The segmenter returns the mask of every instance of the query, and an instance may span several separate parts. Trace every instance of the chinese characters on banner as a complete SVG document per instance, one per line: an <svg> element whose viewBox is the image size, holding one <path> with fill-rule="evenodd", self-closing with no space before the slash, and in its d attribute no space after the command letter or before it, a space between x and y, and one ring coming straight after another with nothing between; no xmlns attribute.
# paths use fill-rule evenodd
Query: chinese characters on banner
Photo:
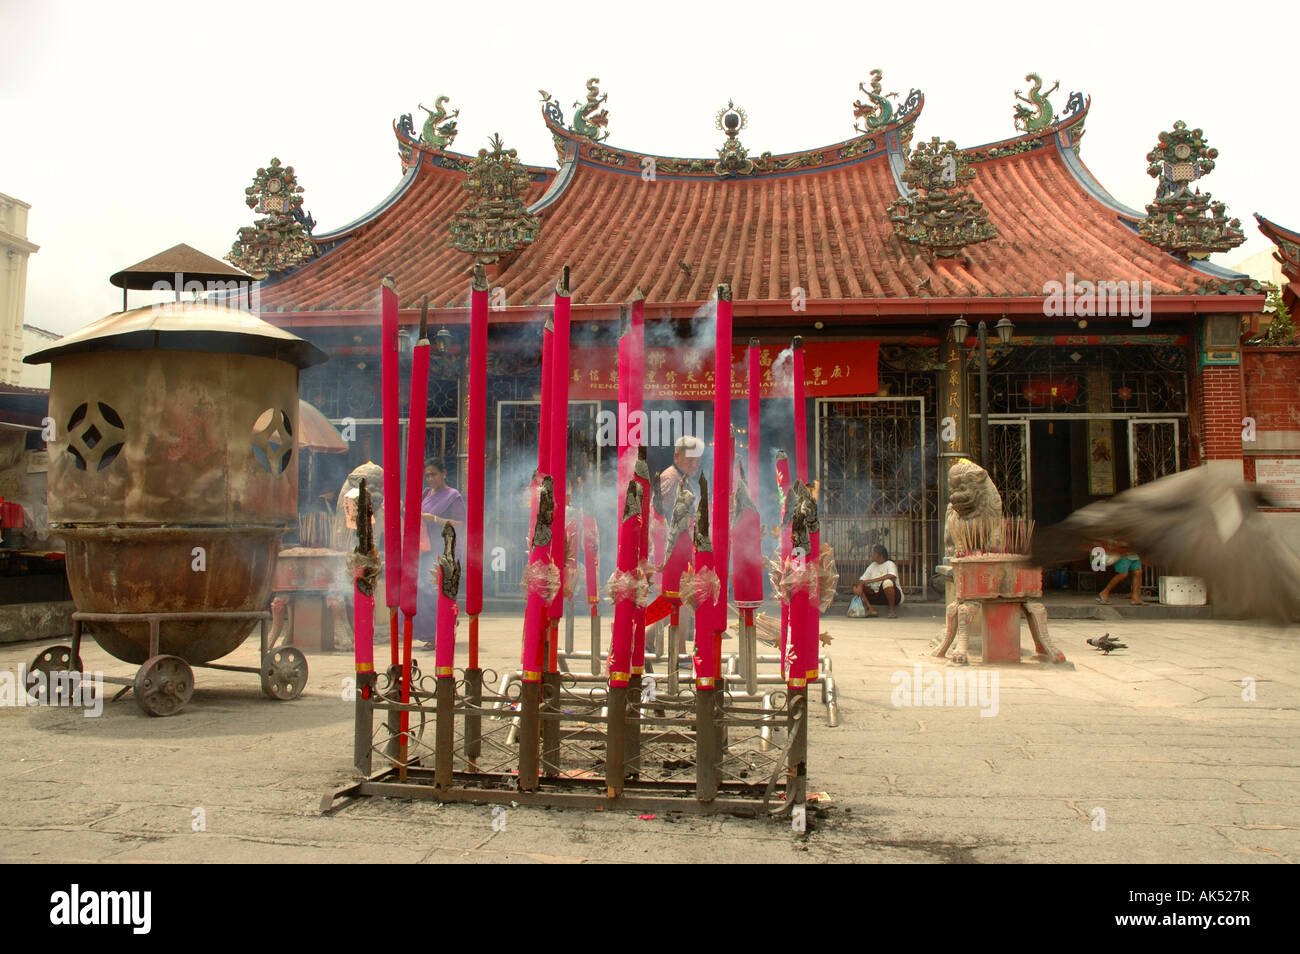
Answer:
<svg viewBox="0 0 1300 954"><path fill-rule="evenodd" d="M810 342L804 343L806 388L808 397L871 395L877 392L878 341ZM644 399L651 401L709 401L714 395L713 351L706 349L674 348L647 348L644 378ZM573 400L617 399L617 348L576 348L571 351L570 396ZM760 347L760 398L790 397L790 357L786 358L782 369L773 369L779 355L790 346L766 345ZM733 346L732 397L737 401L748 396L745 346ZM784 388L779 385L784 369Z"/></svg>

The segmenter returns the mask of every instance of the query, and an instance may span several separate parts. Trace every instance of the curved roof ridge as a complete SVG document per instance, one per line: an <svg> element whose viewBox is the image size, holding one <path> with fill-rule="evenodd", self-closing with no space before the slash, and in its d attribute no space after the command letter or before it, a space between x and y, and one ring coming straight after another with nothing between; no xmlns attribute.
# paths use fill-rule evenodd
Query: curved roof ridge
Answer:
<svg viewBox="0 0 1300 954"><path fill-rule="evenodd" d="M817 171L847 163L886 154L889 139L916 122L924 106L924 95L920 89L913 89L904 103L888 124L845 140L780 154L767 151L748 158L766 165L742 176L718 176L713 167L719 160L715 157L686 157L661 155L592 141L575 133L563 124L563 117L556 101L548 100L543 103L543 119L559 147L561 140L565 143L566 154L563 162L569 162L569 150L576 150L576 158L586 164L638 174L651 167L656 175L669 176L748 179L756 177Z"/></svg>
<svg viewBox="0 0 1300 954"><path fill-rule="evenodd" d="M1073 147L1074 143L1067 142L1058 135L1056 139L1056 146L1070 174L1080 186L1098 201L1115 212L1123 218L1135 223L1145 218L1145 214L1120 202L1100 183L1083 162Z"/></svg>
<svg viewBox="0 0 1300 954"><path fill-rule="evenodd" d="M376 206L353 221L331 231L311 236L313 241L318 245L332 243L344 237L349 233L373 220L396 203L417 180L424 156L420 156L406 171L396 187Z"/></svg>
<svg viewBox="0 0 1300 954"><path fill-rule="evenodd" d="M418 137L407 135L394 121L393 128L399 143L399 149L409 147L413 154L430 157L438 167L467 171L477 157L445 149L438 149L426 143ZM541 166L521 162L519 163L534 179L556 173L556 169L548 166Z"/></svg>
<svg viewBox="0 0 1300 954"><path fill-rule="evenodd" d="M1293 243L1300 243L1300 233L1287 228L1269 219L1258 213L1252 213L1260 230L1266 237L1275 242L1279 239Z"/></svg>
<svg viewBox="0 0 1300 954"><path fill-rule="evenodd" d="M889 162L892 176L900 197L908 198L912 196L913 192L902 179L902 175L906 169L908 158L906 145L903 139L896 130L891 130L886 139Z"/></svg>
<svg viewBox="0 0 1300 954"><path fill-rule="evenodd" d="M1036 146L1026 144L1056 136L1067 130L1073 130L1083 124L1090 109L1091 97L1081 93L1071 92L1066 110L1052 123L1037 130L963 149L973 162L985 161L1025 151ZM1082 129L1077 129L1079 135L1074 137L1075 142L1082 136Z"/></svg>
<svg viewBox="0 0 1300 954"><path fill-rule="evenodd" d="M570 142L557 174L541 197L531 205L526 208L531 215L539 213L555 203L568 188L575 176L579 151L576 143Z"/></svg>

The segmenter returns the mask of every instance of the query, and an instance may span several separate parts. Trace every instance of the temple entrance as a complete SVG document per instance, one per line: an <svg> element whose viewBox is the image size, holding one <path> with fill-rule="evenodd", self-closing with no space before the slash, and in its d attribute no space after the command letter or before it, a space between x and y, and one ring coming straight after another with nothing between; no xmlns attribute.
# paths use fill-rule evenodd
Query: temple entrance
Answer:
<svg viewBox="0 0 1300 954"><path fill-rule="evenodd" d="M1180 439L1181 421L1176 418L1164 419L1142 420L1129 419L1128 424L1129 471L1130 486L1136 486L1178 472L1181 468Z"/></svg>
<svg viewBox="0 0 1300 954"><path fill-rule="evenodd" d="M1027 418L1008 421L990 421L989 434L991 448L986 468L1002 496L1003 510L1008 515L1019 516L1028 514L1031 495L1029 452L1031 447L1030 422Z"/></svg>
<svg viewBox="0 0 1300 954"><path fill-rule="evenodd" d="M993 346L989 361L989 450L986 466L1001 493L1007 514L1029 516L1041 526L1060 521L1078 508L1178 470L1186 464L1188 398L1185 351L1180 340L1170 336L1163 342L1137 344L1114 338L1107 344L1064 343L1050 346ZM968 369L968 407L978 407L978 368ZM979 439L978 414L971 414L969 436L974 450Z"/></svg>
<svg viewBox="0 0 1300 954"><path fill-rule="evenodd" d="M1028 515L1043 527L1064 519L1075 510L1138 485L1178 472L1185 461L1186 424L1182 417L1122 417L1118 415L1048 415L990 419L990 453L987 467L1002 496L1004 512L1010 515Z"/></svg>
<svg viewBox="0 0 1300 954"><path fill-rule="evenodd" d="M1076 500L1086 499L1086 474L1080 474L1073 465L1076 456L1074 445L1086 439L1086 422L1079 421L1036 420L1027 423L1030 437L1029 467L1035 493L1029 497L1027 508L1021 512L1031 517L1038 526L1047 526L1064 520L1076 507Z"/></svg>
<svg viewBox="0 0 1300 954"><path fill-rule="evenodd" d="M926 479L925 399L921 397L883 397L819 398L816 405L816 473L820 482L821 539L833 547L842 580L856 579L871 560L871 548L877 543L883 544L898 567L905 592L924 590L934 556L933 541L937 531L937 519Z"/></svg>

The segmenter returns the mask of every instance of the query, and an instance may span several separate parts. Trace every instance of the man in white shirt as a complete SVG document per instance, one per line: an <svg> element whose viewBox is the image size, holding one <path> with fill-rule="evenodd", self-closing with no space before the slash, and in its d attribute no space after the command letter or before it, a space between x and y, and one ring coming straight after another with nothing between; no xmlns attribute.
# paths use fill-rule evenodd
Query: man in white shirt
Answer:
<svg viewBox="0 0 1300 954"><path fill-rule="evenodd" d="M866 605L868 617L875 617L879 615L874 606L887 605L889 610L889 618L896 618L896 606L902 604L904 597L899 583L897 566L889 557L887 549L882 545L877 544L872 551L873 561L866 569L854 587L854 593L861 597Z"/></svg>
<svg viewBox="0 0 1300 954"><path fill-rule="evenodd" d="M659 498L662 516L668 519L671 515L680 482L684 476L694 476L700 469L705 448L705 444L701 438L691 435L683 435L675 442L673 463L660 474Z"/></svg>

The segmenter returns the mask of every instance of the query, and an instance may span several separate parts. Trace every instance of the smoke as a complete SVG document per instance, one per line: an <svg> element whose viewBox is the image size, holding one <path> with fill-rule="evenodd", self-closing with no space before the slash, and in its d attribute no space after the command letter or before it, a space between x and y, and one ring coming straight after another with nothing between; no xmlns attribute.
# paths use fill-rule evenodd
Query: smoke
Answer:
<svg viewBox="0 0 1300 954"><path fill-rule="evenodd" d="M793 344L779 353L772 366L773 390L773 395L792 400L794 393L793 370Z"/></svg>
<svg viewBox="0 0 1300 954"><path fill-rule="evenodd" d="M542 306L528 322L490 320L486 461L467 461L467 467L485 467L484 593L490 598L523 599L519 583L527 561L530 514L529 490L537 461L537 405L498 405L502 401L528 402L536 398L541 382L541 324L550 308ZM921 446L897 450L896 468L924 475L910 494L899 494L899 505L875 492L895 477L866 468L867 457L879 460L883 447L867 448L877 438L865 419L854 436L833 447L821 444L821 473L816 468L817 403L808 401L809 470L812 481L823 477L835 489L821 500L823 515L855 515L856 525L868 529L882 523L892 509L913 507L931 481L938 466L932 408L927 406L927 441ZM595 518L600 534L600 585L614 568L617 533L617 447L597 445L598 417L590 404L571 403L567 471L573 521L580 511ZM779 524L780 504L775 477L775 451L784 449L794 465L793 348L786 342L770 367L772 397L761 399L758 472L745 474L765 529ZM716 331L716 303L713 298L686 314L646 321L646 347L698 353L702 371L712 371ZM714 433L712 400L646 400L644 412L676 412L694 425L696 411L703 411L705 444L711 446ZM573 323L573 348L617 346L618 323L581 318ZM748 419L746 399L731 402L739 463L747 471ZM675 432L647 449L652 479L672 463ZM350 411L342 394L352 391L352 379L339 376L339 414L374 419L377 406L365 413ZM748 366L742 347L732 373L748 390ZM698 472L712 476L713 452L708 446ZM367 376L373 374L378 391L378 357L365 356ZM581 572L575 596L580 612L585 596ZM617 401L605 398L598 409L617 413ZM773 550L776 540L768 533L763 538L765 556ZM449 430L447 456L454 457L456 449ZM457 344L463 348L464 329L454 328ZM350 454L348 470L365 460ZM465 493L460 473L450 482ZM612 612L602 596L601 615ZM847 412L830 407L830 419ZM339 355L333 361L358 360Z"/></svg>

